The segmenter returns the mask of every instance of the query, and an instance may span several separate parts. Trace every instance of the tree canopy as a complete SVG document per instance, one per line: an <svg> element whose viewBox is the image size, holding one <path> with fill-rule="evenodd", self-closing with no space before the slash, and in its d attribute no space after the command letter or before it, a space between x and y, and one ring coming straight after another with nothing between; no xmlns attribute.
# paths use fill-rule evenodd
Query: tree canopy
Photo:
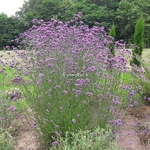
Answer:
<svg viewBox="0 0 150 150"><path fill-rule="evenodd" d="M99 26L104 26L107 32L111 27L114 22L116 29L116 40L122 39L130 43L134 43L134 31L137 19L143 16L145 23L144 42L146 47L150 46L149 42L150 40L150 0L93 0L38 0L26 0L23 4L19 11L16 11L15 16L8 17L6 14L0 14L0 47L1 49L7 45L11 45L10 40L16 38L22 32L26 31L28 27L24 25L27 21L31 27L33 19L41 19L45 21L49 21L53 18L60 20L64 22L71 20L74 15L78 12L82 12L83 16L82 20L91 27L96 23L94 22L99 22Z"/></svg>

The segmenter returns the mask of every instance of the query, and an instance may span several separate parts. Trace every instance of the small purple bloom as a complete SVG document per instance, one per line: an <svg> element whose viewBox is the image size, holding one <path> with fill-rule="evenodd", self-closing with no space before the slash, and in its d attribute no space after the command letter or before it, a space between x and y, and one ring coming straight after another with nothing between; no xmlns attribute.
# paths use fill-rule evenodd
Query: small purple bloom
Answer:
<svg viewBox="0 0 150 150"><path fill-rule="evenodd" d="M55 86L56 89L60 89L60 86L56 85L58 86Z"/></svg>
<svg viewBox="0 0 150 150"><path fill-rule="evenodd" d="M47 65L49 66L47 67L51 68L55 65L52 63L51 63Z"/></svg>
<svg viewBox="0 0 150 150"><path fill-rule="evenodd" d="M95 66L91 66L90 70L93 72L96 70Z"/></svg>
<svg viewBox="0 0 150 150"><path fill-rule="evenodd" d="M8 110L15 111L18 109L14 106L10 106L8 109Z"/></svg>
<svg viewBox="0 0 150 150"><path fill-rule="evenodd" d="M68 91L64 90L63 92L64 94L68 94Z"/></svg>
<svg viewBox="0 0 150 150"><path fill-rule="evenodd" d="M129 142L129 145L132 145L132 142Z"/></svg>
<svg viewBox="0 0 150 150"><path fill-rule="evenodd" d="M10 49L10 46L6 46L6 49Z"/></svg>
<svg viewBox="0 0 150 150"><path fill-rule="evenodd" d="M42 95L39 95L38 98L41 99L42 97Z"/></svg>
<svg viewBox="0 0 150 150"><path fill-rule="evenodd" d="M114 108L111 104L110 109L112 112L114 109Z"/></svg>
<svg viewBox="0 0 150 150"><path fill-rule="evenodd" d="M44 77L44 75L43 74L39 74L39 78L43 79Z"/></svg>
<svg viewBox="0 0 150 150"><path fill-rule="evenodd" d="M16 101L17 99L17 97L15 97L11 100Z"/></svg>
<svg viewBox="0 0 150 150"><path fill-rule="evenodd" d="M28 71L27 69L24 74L27 75L30 73L29 69Z"/></svg>
<svg viewBox="0 0 150 150"><path fill-rule="evenodd" d="M148 131L146 129L142 131L145 135Z"/></svg>
<svg viewBox="0 0 150 150"><path fill-rule="evenodd" d="M46 95L48 95L48 92L45 92Z"/></svg>
<svg viewBox="0 0 150 150"><path fill-rule="evenodd" d="M55 135L58 136L59 136L59 134L56 130L55 132Z"/></svg>
<svg viewBox="0 0 150 150"><path fill-rule="evenodd" d="M121 119L116 119L115 121L114 119L114 124L116 125L120 125L118 126L122 125Z"/></svg>
<svg viewBox="0 0 150 150"><path fill-rule="evenodd" d="M78 86L82 86L79 84L75 84L75 86L80 87Z"/></svg>
<svg viewBox="0 0 150 150"><path fill-rule="evenodd" d="M137 105L139 103L136 101L135 100L134 105Z"/></svg>
<svg viewBox="0 0 150 150"><path fill-rule="evenodd" d="M76 120L74 119L72 119L72 121L75 125L76 124Z"/></svg>
<svg viewBox="0 0 150 150"><path fill-rule="evenodd" d="M42 79L39 79L36 84L38 86L42 83Z"/></svg>
<svg viewBox="0 0 150 150"><path fill-rule="evenodd" d="M57 146L59 143L56 141L52 142L53 147L54 146Z"/></svg>
<svg viewBox="0 0 150 150"><path fill-rule="evenodd" d="M33 124L30 126L34 129L37 127L36 124Z"/></svg>
<svg viewBox="0 0 150 150"><path fill-rule="evenodd" d="M57 126L56 124L55 128L59 128L58 124Z"/></svg>
<svg viewBox="0 0 150 150"><path fill-rule="evenodd" d="M90 97L91 95L92 97L92 93L88 92L86 92L86 95Z"/></svg>
<svg viewBox="0 0 150 150"><path fill-rule="evenodd" d="M129 104L129 108L130 108L134 106L133 104Z"/></svg>
<svg viewBox="0 0 150 150"><path fill-rule="evenodd" d="M34 122L37 123L37 119L34 119Z"/></svg>
<svg viewBox="0 0 150 150"><path fill-rule="evenodd" d="M87 77L85 80L85 82L89 82L87 83L91 82Z"/></svg>
<svg viewBox="0 0 150 150"><path fill-rule="evenodd" d="M133 95L131 96L135 95L135 91L133 89L130 93L130 95Z"/></svg>
<svg viewBox="0 0 150 150"><path fill-rule="evenodd" d="M6 118L7 117L2 117L1 119L3 122Z"/></svg>

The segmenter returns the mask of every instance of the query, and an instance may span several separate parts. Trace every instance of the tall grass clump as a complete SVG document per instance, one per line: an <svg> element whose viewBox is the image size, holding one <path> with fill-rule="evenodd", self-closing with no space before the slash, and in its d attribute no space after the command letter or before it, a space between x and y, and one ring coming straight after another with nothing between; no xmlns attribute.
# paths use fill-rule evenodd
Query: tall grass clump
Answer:
<svg viewBox="0 0 150 150"><path fill-rule="evenodd" d="M39 136L46 144L50 144L56 140L58 136L65 136L65 132L77 132L80 130L89 130L98 126L101 128L105 128L106 124L110 123L112 127L118 128L122 123L118 115L114 115L117 108L122 104L124 97L116 95L120 89L128 91L129 102L133 103L137 91L131 86L121 85L120 76L125 73L127 69L125 56L128 51L122 48L124 44L119 42L115 42L116 54L112 59L107 56L111 54L109 46L112 42L105 31L103 27L94 26L90 28L80 20L82 13L80 12L73 17L73 19L69 22L64 23L51 18L51 21L45 22L42 20L33 19L34 25L28 30L20 35L20 37L14 41L19 41L20 48L15 48L14 50L22 60L22 64L18 64L13 67L17 69L17 72L14 81L22 83L20 84L26 100L32 111L35 119L32 120L32 128L35 128ZM24 76L28 77L28 84L22 81ZM18 49L21 48L25 50L21 52ZM109 69L112 64L111 71Z"/></svg>

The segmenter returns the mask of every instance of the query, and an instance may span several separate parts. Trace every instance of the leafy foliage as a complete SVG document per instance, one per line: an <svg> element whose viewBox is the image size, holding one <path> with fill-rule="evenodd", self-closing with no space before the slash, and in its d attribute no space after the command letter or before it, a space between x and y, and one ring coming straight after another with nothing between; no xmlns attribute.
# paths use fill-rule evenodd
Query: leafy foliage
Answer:
<svg viewBox="0 0 150 150"><path fill-rule="evenodd" d="M13 138L8 131L4 130L0 128L0 146L1 150L13 150L15 147L15 142Z"/></svg>
<svg viewBox="0 0 150 150"><path fill-rule="evenodd" d="M142 59L138 56L136 57L138 61L139 61L141 65L143 70L141 74L140 71L140 69L135 67L133 71L134 71L133 74L134 80L132 82L134 83L131 83L137 86L140 85L142 86L141 93L142 91L142 98L143 102L147 104L148 105L150 105L150 67L145 64L146 63L140 60ZM150 62L150 54L148 57L148 58Z"/></svg>
<svg viewBox="0 0 150 150"><path fill-rule="evenodd" d="M110 35L113 39L112 44L110 46L110 50L113 56L115 56L115 51L114 50L115 46L114 45L116 34L115 29L115 25L113 24L109 33L109 37Z"/></svg>
<svg viewBox="0 0 150 150"><path fill-rule="evenodd" d="M130 43L134 43L134 29L137 19L142 15L145 20L145 29L144 38L145 48L150 46L149 42L150 38L150 10L149 12L150 6L150 0L144 1L146 0L107 0L103 1L95 0L54 0L27 0L29 1L24 1L24 3L20 9L20 10L16 12L15 19L16 24L11 24L11 21L5 21L8 19L3 19L3 24L1 19L0 23L2 28L5 28L5 24L10 24L12 27L7 29L4 34L0 33L0 47L2 48L9 44L11 46L10 39L15 39L17 34L18 35L28 29L24 24L27 22L32 26L31 19L41 19L48 22L52 18L65 22L71 20L74 14L78 12L83 12L83 14L87 16L82 19L90 28L95 25L94 22L99 22L99 26L104 26L107 32L111 26L114 21L116 28L116 40L122 39Z"/></svg>
<svg viewBox="0 0 150 150"><path fill-rule="evenodd" d="M8 16L4 14L0 14L0 30L1 28L0 33L0 49L2 49L7 45L8 45L12 46L11 41L13 38L17 38L19 35L20 31L18 29L18 19L12 16L13 17L8 17Z"/></svg>
<svg viewBox="0 0 150 150"><path fill-rule="evenodd" d="M93 130L94 131L89 130L85 131L80 130L79 132L70 132L72 133L66 132L65 138L59 137L58 138L58 146L57 143L55 142L52 142L57 144L55 145L53 145L51 149L50 147L50 150L74 150L72 149L87 150L121 150L117 144L115 143L116 138L113 134L110 126L107 126L105 130L100 128L99 127Z"/></svg>
<svg viewBox="0 0 150 150"><path fill-rule="evenodd" d="M141 13L141 12L138 6L133 3L135 2L130 2L127 0L122 0L119 4L119 6L116 12L115 20L117 36L117 40L118 38L120 39L124 39L126 41L131 41L132 44L133 41L133 37L134 29L136 22L136 20L140 17Z"/></svg>
<svg viewBox="0 0 150 150"><path fill-rule="evenodd" d="M141 58L142 54L144 45L144 39L143 41L144 37L143 39L144 33L144 20L142 17L139 19L138 20L135 27L134 40L135 48L133 50L133 61L132 59L131 64L133 63L137 65L138 66L140 66L140 62L137 60L136 55L140 56Z"/></svg>

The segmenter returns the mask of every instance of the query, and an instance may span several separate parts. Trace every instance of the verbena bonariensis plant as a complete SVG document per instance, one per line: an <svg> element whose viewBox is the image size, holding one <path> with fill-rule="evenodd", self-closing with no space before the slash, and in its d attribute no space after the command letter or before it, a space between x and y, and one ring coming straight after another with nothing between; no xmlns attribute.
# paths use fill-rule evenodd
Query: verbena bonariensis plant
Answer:
<svg viewBox="0 0 150 150"><path fill-rule="evenodd" d="M39 129L39 135L47 142L51 142L55 140L55 136L62 135L67 131L77 131L80 129L84 130L87 129L91 129L97 126L104 128L108 122L114 127L121 125L121 120L118 116L114 115L117 106L121 104L122 97L117 95L116 96L117 91L124 88L128 91L132 104L134 101L134 96L136 93L131 86L122 88L120 80L120 75L127 71L125 55L129 51L122 48L125 44L117 41L115 44L116 55L113 57L109 57L111 53L108 47L112 42L102 26L100 27L96 25L90 28L80 20L82 13L78 12L70 22L63 23L54 19L48 22L44 22L41 20L34 19L32 28L21 34L19 39L14 40L20 44L20 48L24 49L24 51L19 51L14 46L14 50L22 60L22 65L13 66L17 68L19 74L16 76L15 81L21 81L26 100L34 113L36 120L33 120L33 128ZM28 76L30 80L30 84L25 84L22 80L23 76ZM111 72L109 69L111 63Z"/></svg>

